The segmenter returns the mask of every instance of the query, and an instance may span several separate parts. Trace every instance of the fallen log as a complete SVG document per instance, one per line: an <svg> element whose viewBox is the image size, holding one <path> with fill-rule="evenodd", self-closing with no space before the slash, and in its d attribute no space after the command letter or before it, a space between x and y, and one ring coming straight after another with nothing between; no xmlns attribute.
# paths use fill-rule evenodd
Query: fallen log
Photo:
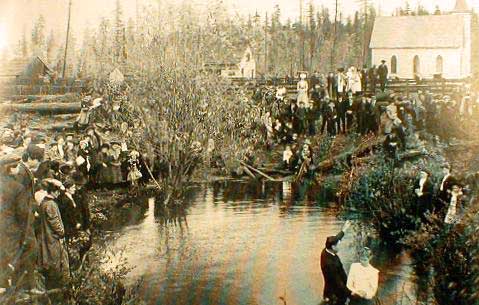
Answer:
<svg viewBox="0 0 479 305"><path fill-rule="evenodd" d="M79 113L81 109L81 106L79 102L71 103L59 103L56 102L52 103L35 103L21 104L17 103L7 104L0 105L0 111L5 113L6 112L17 112L36 113L44 115L62 114L66 114Z"/></svg>

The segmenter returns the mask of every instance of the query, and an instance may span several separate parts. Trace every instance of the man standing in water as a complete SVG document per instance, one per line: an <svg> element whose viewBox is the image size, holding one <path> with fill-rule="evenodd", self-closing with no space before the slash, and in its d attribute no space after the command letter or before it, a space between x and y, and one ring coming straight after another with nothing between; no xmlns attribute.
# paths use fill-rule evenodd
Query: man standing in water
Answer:
<svg viewBox="0 0 479 305"><path fill-rule="evenodd" d="M350 222L346 221L340 233L335 236L331 236L327 238L325 247L321 254L321 268L325 283L323 296L325 304L332 305L344 305L349 297L351 296L351 292L347 287L347 276L340 259L337 254L338 252L338 246L345 233L350 228Z"/></svg>

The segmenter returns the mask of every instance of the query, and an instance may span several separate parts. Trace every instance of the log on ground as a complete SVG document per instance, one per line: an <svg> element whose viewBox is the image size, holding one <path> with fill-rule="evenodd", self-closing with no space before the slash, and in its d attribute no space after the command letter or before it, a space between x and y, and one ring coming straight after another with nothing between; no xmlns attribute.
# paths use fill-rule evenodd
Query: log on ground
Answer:
<svg viewBox="0 0 479 305"><path fill-rule="evenodd" d="M59 103L55 102L53 103L37 103L21 104L17 103L7 104L0 105L0 111L4 112L15 112L36 113L44 115L59 114L64 114L79 113L81 109L81 106L79 102L71 103Z"/></svg>

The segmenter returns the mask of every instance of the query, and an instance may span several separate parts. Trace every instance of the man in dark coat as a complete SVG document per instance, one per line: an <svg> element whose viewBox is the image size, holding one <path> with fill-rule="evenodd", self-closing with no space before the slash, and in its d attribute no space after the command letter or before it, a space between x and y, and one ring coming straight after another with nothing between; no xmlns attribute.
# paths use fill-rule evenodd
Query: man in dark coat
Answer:
<svg viewBox="0 0 479 305"><path fill-rule="evenodd" d="M362 70L361 71L361 80L362 92L365 93L368 89L368 69L366 65L364 65Z"/></svg>
<svg viewBox="0 0 479 305"><path fill-rule="evenodd" d="M386 65L386 61L382 59L381 64L378 68L378 73L381 89L382 92L386 91L385 90L388 74L388 69Z"/></svg>
<svg viewBox="0 0 479 305"><path fill-rule="evenodd" d="M30 289L35 288L34 272L38 255L37 241L34 232L33 195L33 174L24 164L20 162L15 169L15 178L9 175L10 168L14 167L15 164L6 163L2 160L0 166L0 231L2 235L2 240L0 250L0 287L5 288L9 286L9 283L19 289Z"/></svg>
<svg viewBox="0 0 479 305"><path fill-rule="evenodd" d="M433 212L433 205L432 201L433 197L433 185L430 178L430 174L427 171L423 170L420 172L419 179L415 183L415 188L414 190L417 197L417 214L422 220L424 223L427 219L424 214Z"/></svg>
<svg viewBox="0 0 479 305"><path fill-rule="evenodd" d="M370 88L370 92L371 90L372 94L375 94L376 90L377 76L377 70L375 65L369 69L368 73L368 77Z"/></svg>
<svg viewBox="0 0 479 305"><path fill-rule="evenodd" d="M338 247L339 243L350 226L348 220L344 225L341 232L335 236L328 237L326 241L326 245L321 254L321 260L320 262L325 284L323 296L325 303L329 305L344 305L349 297L351 296L351 292L347 287L347 276L340 259L337 254L338 252Z"/></svg>
<svg viewBox="0 0 479 305"><path fill-rule="evenodd" d="M438 195L437 193L438 201L435 207L435 211L441 215L442 217L445 216L451 197L452 186L457 185L457 181L455 177L451 173L451 167L448 163L444 164L442 169L443 175L440 181L439 180Z"/></svg>
<svg viewBox="0 0 479 305"><path fill-rule="evenodd" d="M349 101L345 98L344 101L342 96L340 96L339 95L337 104L338 124L338 132L346 133L347 128L346 119L346 113L349 108Z"/></svg>
<svg viewBox="0 0 479 305"><path fill-rule="evenodd" d="M327 89L329 97L334 100L337 98L336 94L337 90L336 77L333 72L330 72L328 75L327 79L328 91Z"/></svg>

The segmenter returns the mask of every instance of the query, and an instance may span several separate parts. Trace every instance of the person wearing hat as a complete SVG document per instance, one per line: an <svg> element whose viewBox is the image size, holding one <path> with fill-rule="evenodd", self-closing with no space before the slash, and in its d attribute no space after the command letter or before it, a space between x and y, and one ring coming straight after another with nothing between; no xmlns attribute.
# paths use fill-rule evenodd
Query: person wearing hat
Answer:
<svg viewBox="0 0 479 305"><path fill-rule="evenodd" d="M66 162L70 164L75 164L75 163L77 156L77 150L73 141L71 140L67 140L66 145L64 160Z"/></svg>
<svg viewBox="0 0 479 305"><path fill-rule="evenodd" d="M305 73L301 73L300 76L300 80L297 84L297 92L298 90L297 101L298 105L302 102L306 105L310 104L309 103L308 97L309 85L306 79L306 75Z"/></svg>
<svg viewBox="0 0 479 305"><path fill-rule="evenodd" d="M128 172L127 179L131 184L131 185L136 187L138 184L138 180L143 177L139 169L140 167L140 158L139 160L140 155L138 151L134 150L132 150L129 155L128 166Z"/></svg>
<svg viewBox="0 0 479 305"><path fill-rule="evenodd" d="M368 247L364 247L360 252L359 257L359 262L351 265L347 281L347 287L352 293L351 299L349 305L371 305L375 304L374 298L375 298L378 288L379 280L379 271L370 264L372 253Z"/></svg>
<svg viewBox="0 0 479 305"><path fill-rule="evenodd" d="M456 178L452 175L451 171L451 167L449 163L444 163L442 167L443 176L442 177L439 184L437 197L439 202L436 205L436 211L440 213L444 213L447 205L450 201L451 197L452 186L457 184Z"/></svg>
<svg viewBox="0 0 479 305"><path fill-rule="evenodd" d="M58 134L55 136L55 140L53 143L56 145L51 146L50 151L50 158L51 160L55 160L63 162L65 158L65 138L62 134Z"/></svg>
<svg viewBox="0 0 479 305"><path fill-rule="evenodd" d="M427 219L425 216L425 214L433 212L433 185L431 181L429 172L423 168L419 174L419 180L418 178L414 185L415 187L414 191L417 197L416 205L416 213L418 217L422 217L421 218L424 223Z"/></svg>
<svg viewBox="0 0 479 305"><path fill-rule="evenodd" d="M346 221L340 233L335 236L331 236L327 237L325 247L321 254L320 264L325 283L324 287L323 298L324 302L329 305L344 305L351 295L351 291L347 286L347 276L340 259L338 256L339 244L350 226L350 222Z"/></svg>
<svg viewBox="0 0 479 305"><path fill-rule="evenodd" d="M39 258L41 271L45 279L45 285L47 290L64 288L68 282L70 273L68 256L64 241L65 231L62 219L58 205L58 198L64 188L61 182L55 179L44 179L41 183L41 189L45 194L39 208L40 225L39 240L40 253ZM53 304L63 304L64 300L64 292L60 292L49 296Z"/></svg>
<svg viewBox="0 0 479 305"><path fill-rule="evenodd" d="M380 82L381 91L384 92L386 87L386 84L388 76L388 68L385 60L381 60L381 64L379 66L377 70L378 77Z"/></svg>
<svg viewBox="0 0 479 305"><path fill-rule="evenodd" d="M346 77L344 73L344 68L339 68L336 75L336 80L335 84L337 89L336 92L336 96L343 95L346 91L347 82Z"/></svg>
<svg viewBox="0 0 479 305"><path fill-rule="evenodd" d="M121 155L121 141L111 141L111 148L108 157L107 162L108 168L107 166L106 182L111 186L119 184L123 182L122 170L121 169L122 164Z"/></svg>
<svg viewBox="0 0 479 305"><path fill-rule="evenodd" d="M102 143L101 138L97 132L95 128L95 126L91 125L85 129L86 135L86 137L89 143L89 146L92 151L96 153L98 152Z"/></svg>
<svg viewBox="0 0 479 305"><path fill-rule="evenodd" d="M337 97L336 92L337 94L337 88L336 77L334 74L334 72L329 72L328 76L327 77L327 90L328 94L331 98L335 100Z"/></svg>

